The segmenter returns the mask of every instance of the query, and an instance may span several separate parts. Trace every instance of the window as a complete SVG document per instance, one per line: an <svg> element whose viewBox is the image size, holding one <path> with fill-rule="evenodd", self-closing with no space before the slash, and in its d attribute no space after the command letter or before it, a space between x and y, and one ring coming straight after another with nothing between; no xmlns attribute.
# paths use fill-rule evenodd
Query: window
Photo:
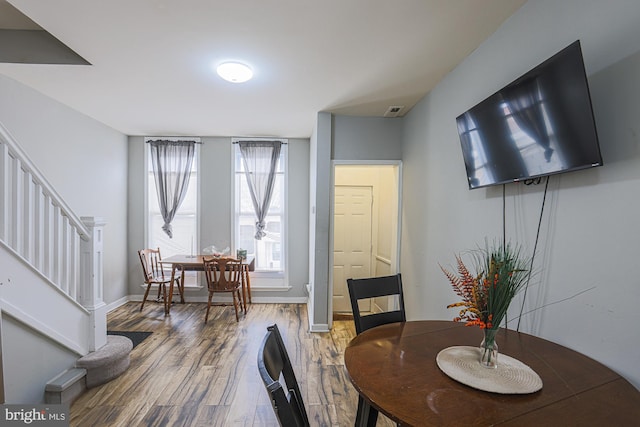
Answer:
<svg viewBox="0 0 640 427"><path fill-rule="evenodd" d="M488 160L475 122L470 114L465 114L463 117L464 121L462 126L464 126L462 134L463 136L463 143L473 148L471 151L473 158L474 177L480 182L494 181L494 179L491 168L487 167Z"/></svg>
<svg viewBox="0 0 640 427"><path fill-rule="evenodd" d="M189 254L197 252L198 244L198 184L199 145L197 143L193 160L187 194L179 208L172 222L173 238L169 237L162 229L164 221L160 212L149 144L145 144L146 155L147 185L147 213L146 224L147 248L160 248L161 254L163 258L178 254ZM197 286L197 272L185 272L185 286Z"/></svg>
<svg viewBox="0 0 640 427"><path fill-rule="evenodd" d="M265 221L265 229L266 235L260 240L255 240L256 229L255 225L256 217L245 175L244 166L238 144L234 144L234 178L235 199L233 215L234 221L234 245L236 249L247 249L247 255L255 257L255 269L258 273L262 272L274 276L278 275L284 277L286 257L286 185L287 163L287 149L286 141L283 142L278 163L271 203Z"/></svg>

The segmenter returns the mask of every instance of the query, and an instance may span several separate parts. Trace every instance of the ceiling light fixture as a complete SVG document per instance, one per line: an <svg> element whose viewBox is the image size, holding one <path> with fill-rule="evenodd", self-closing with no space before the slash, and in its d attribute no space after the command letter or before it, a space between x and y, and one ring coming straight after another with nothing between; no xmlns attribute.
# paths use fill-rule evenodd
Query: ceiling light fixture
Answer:
<svg viewBox="0 0 640 427"><path fill-rule="evenodd" d="M241 63L235 62L228 62L220 64L217 68L217 72L220 77L227 81L234 83L242 83L247 81L251 79L253 75L252 70L246 65Z"/></svg>

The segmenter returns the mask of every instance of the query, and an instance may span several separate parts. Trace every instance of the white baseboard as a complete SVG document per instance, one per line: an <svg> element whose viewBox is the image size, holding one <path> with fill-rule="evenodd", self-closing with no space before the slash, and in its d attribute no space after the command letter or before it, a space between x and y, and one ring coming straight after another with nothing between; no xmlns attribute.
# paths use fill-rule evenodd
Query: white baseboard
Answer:
<svg viewBox="0 0 640 427"><path fill-rule="evenodd" d="M112 311L130 301L131 301L131 296L126 296L128 297L123 297L109 304L108 303L106 308L108 312ZM141 295L140 298L140 302L142 298L142 296Z"/></svg>
<svg viewBox="0 0 640 427"><path fill-rule="evenodd" d="M329 328L328 324L311 324L310 327L310 332L318 333L321 332L329 332Z"/></svg>

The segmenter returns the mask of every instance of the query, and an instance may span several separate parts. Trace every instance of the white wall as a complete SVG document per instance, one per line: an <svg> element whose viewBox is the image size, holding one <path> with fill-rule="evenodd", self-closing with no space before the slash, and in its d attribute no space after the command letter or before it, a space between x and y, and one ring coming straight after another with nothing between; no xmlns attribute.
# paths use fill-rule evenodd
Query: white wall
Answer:
<svg viewBox="0 0 640 427"><path fill-rule="evenodd" d="M126 295L126 275L127 257L125 252L127 219L126 203L127 189L127 155L126 136L39 93L0 74L0 120L17 141L44 176L78 216L92 216L103 217L106 221L104 247L104 301L109 303Z"/></svg>
<svg viewBox="0 0 640 427"><path fill-rule="evenodd" d="M502 236L502 188L498 187L468 191L456 127L455 117L576 39L581 39L604 161L604 167L551 177L535 267L538 273L531 285L525 310L535 310L523 318L522 330L570 347L606 364L640 388L640 346L639 311L640 285L634 266L638 263L640 200L636 195L640 186L640 153L638 146L640 107L640 5L637 1L529 0L524 6L450 74L405 117L403 145L404 174L402 255L401 268L406 295L407 314L410 319L452 319L455 314L445 306L457 299L437 264L452 265L454 254L481 245L485 239ZM532 251L544 187L509 184L507 188L507 236ZM512 308L509 318L518 312Z"/></svg>

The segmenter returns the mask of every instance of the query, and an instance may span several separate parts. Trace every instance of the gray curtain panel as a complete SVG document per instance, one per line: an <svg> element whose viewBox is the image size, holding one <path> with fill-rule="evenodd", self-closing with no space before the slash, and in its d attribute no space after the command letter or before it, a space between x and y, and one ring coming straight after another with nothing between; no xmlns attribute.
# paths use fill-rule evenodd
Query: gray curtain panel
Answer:
<svg viewBox="0 0 640 427"><path fill-rule="evenodd" d="M281 151L281 141L243 141L238 143L240 150L245 170L245 174L256 215L256 230L255 239L260 240L267 234L264 232L265 224L264 220L268 212L271 201L280 151Z"/></svg>
<svg viewBox="0 0 640 427"><path fill-rule="evenodd" d="M505 99L518 126L530 137L543 147L546 161L549 162L554 150L550 147L549 134L545 121L542 101L539 96L539 90L537 80L532 80L510 88L506 93Z"/></svg>
<svg viewBox="0 0 640 427"><path fill-rule="evenodd" d="M150 142L152 163L155 180L160 211L164 220L163 231L172 239L172 228L171 223L187 192L195 149L195 141L177 141L157 140Z"/></svg>

